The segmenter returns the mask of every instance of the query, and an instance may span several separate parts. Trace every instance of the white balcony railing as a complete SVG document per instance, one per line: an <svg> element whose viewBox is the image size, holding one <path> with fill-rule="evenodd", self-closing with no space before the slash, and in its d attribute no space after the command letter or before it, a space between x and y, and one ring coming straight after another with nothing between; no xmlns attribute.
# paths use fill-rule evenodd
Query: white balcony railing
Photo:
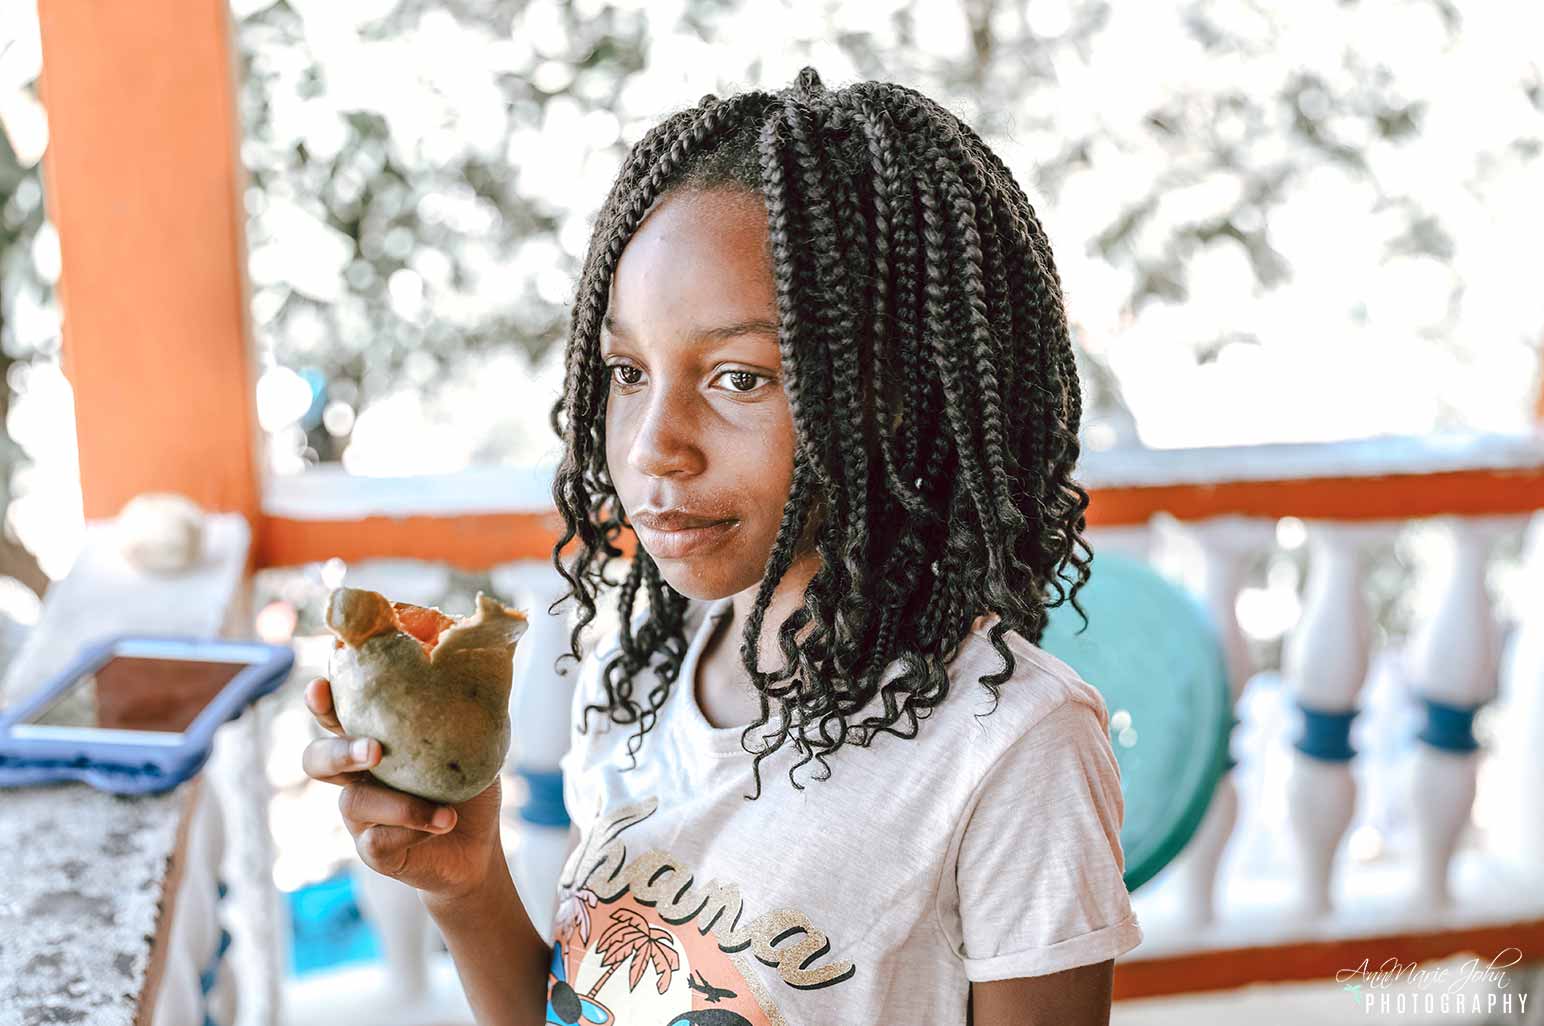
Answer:
<svg viewBox="0 0 1544 1026"><path fill-rule="evenodd" d="M1516 625L1504 705L1497 702L1501 632L1486 583L1500 541L1521 535L1537 508L1544 442L1532 436L1448 436L1173 451L1128 450L1086 453L1078 475L1100 504L1122 506L1127 522L1091 527L1090 543L1133 551L1197 592L1218 622L1241 723L1233 742L1238 764L1223 781L1196 837L1175 862L1134 896L1147 941L1123 960L1117 987L1124 997L1234 985L1241 970L1256 979L1330 979L1331 949L1312 949L1312 943L1412 935L1427 939L1421 953L1470 942L1482 928L1540 931L1544 918L1544 827L1537 816L1516 816L1544 782L1544 617L1523 615ZM274 483L268 510L295 519L544 510L545 483L485 468L436 481L342 481L318 475ZM1250 569L1293 553L1308 568L1295 621L1281 638L1280 666L1254 666L1251 653L1265 646L1246 635L1237 614ZM1445 556L1418 581L1427 599L1409 636L1378 640L1365 592L1374 557L1387 558L1408 533ZM520 690L512 764L532 782L554 773L566 736L566 708L557 690ZM521 823L512 869L538 923L550 921L549 899L565 842L564 830ZM548 560L531 558L498 566L494 581L517 603L542 609L563 589ZM568 641L557 619L521 648L530 665L548 665ZM1525 557L1524 579L1544 583L1544 527L1537 527ZM371 899L374 906L400 909L408 938L425 929L416 903ZM388 588L392 564L377 563L369 577ZM1484 746L1467 751L1476 710ZM1275 956L1252 963L1237 954L1256 947ZM424 946L410 939L387 949L420 953ZM1231 974L1207 953L1229 952ZM365 875L367 890L397 886ZM419 969L391 973L396 979L423 979Z"/></svg>

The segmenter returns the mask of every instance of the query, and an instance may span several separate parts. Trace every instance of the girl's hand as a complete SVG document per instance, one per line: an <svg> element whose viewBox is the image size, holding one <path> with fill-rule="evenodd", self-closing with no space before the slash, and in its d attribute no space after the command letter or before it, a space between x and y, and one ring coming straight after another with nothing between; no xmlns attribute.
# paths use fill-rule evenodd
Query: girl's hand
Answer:
<svg viewBox="0 0 1544 1026"><path fill-rule="evenodd" d="M498 777L481 793L457 805L441 805L389 787L365 772L382 758L379 740L346 737L334 714L329 680L320 676L309 681L304 692L307 707L322 726L334 736L312 740L303 751L302 765L308 777L341 786L339 808L360 857L370 869L442 899L457 899L472 893L483 881L494 858L503 858L500 834L501 785Z"/></svg>

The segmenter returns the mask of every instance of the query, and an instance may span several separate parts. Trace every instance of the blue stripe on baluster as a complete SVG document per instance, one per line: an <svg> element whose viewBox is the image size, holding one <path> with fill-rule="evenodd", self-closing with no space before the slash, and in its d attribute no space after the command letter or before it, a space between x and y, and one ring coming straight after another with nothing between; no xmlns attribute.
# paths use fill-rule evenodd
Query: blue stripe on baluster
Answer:
<svg viewBox="0 0 1544 1026"><path fill-rule="evenodd" d="M1479 746L1472 729L1473 720L1479 704L1468 706L1455 705L1418 695L1425 708L1425 725L1418 735L1418 739L1435 748L1447 751L1463 753L1477 750Z"/></svg>
<svg viewBox="0 0 1544 1026"><path fill-rule="evenodd" d="M201 991L206 997L216 984L220 966L231 943L231 934L222 926L220 934L220 939L216 950L200 977Z"/></svg>
<svg viewBox="0 0 1544 1026"><path fill-rule="evenodd" d="M569 825L570 818L563 800L563 778L560 770L544 770L521 766L516 770L528 783L529 797L518 813L521 819L532 824L562 828Z"/></svg>
<svg viewBox="0 0 1544 1026"><path fill-rule="evenodd" d="M1297 705L1303 715L1303 730L1293 744L1296 749L1312 757L1327 761L1345 761L1351 759L1355 753L1349 742L1350 726L1359 710L1323 710L1310 707L1298 700Z"/></svg>
<svg viewBox="0 0 1544 1026"><path fill-rule="evenodd" d="M208 1012L208 995L217 983L220 966L230 946L232 939L228 931L222 926L217 947L208 964L200 975L200 986L205 1012L202 1026L230 1026L230 1024L221 1024L214 1021ZM217 896L216 907L224 900L229 892L227 884L221 879L217 878L216 883Z"/></svg>

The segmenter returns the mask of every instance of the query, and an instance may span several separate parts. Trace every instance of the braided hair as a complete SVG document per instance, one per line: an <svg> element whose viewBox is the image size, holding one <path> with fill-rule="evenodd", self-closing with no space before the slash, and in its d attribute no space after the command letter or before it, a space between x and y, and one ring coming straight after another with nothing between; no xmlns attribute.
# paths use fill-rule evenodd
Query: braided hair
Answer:
<svg viewBox="0 0 1544 1026"><path fill-rule="evenodd" d="M795 434L793 478L780 525L739 649L762 710L740 739L767 725L775 702L780 720L752 754L757 793L760 761L789 741L804 756L793 769L827 757L847 741L866 748L880 731L909 739L950 689L946 668L980 614L998 614L988 638L1007 665L981 679L996 703L1015 666L1005 633L1040 642L1049 609L1077 597L1094 555L1083 536L1088 493L1070 476L1079 453L1081 399L1059 278L1045 232L1012 174L970 127L920 92L895 84L867 80L831 92L809 66L786 89L713 96L665 118L633 145L595 222L572 313L563 392L550 417L565 446L552 491L566 528L552 556L569 589L581 612L566 655L581 659L580 635L595 613L626 520L606 464L607 372L600 357L599 332L620 254L652 204L673 190L740 188L765 199L779 319L779 347ZM628 741L633 759L677 677L688 645L684 624L689 599L671 588L640 545L619 590L620 648L602 670L607 702L585 706L640 729ZM764 615L808 528L821 560L802 603L777 629L786 668L771 675L757 670ZM634 632L632 611L640 589L647 591L648 616ZM633 678L648 668L655 678L639 703ZM879 695L884 713L848 722ZM881 687L882 673L898 659L904 671ZM577 536L580 551L566 564L559 553ZM1070 563L1070 592L1060 578Z"/></svg>

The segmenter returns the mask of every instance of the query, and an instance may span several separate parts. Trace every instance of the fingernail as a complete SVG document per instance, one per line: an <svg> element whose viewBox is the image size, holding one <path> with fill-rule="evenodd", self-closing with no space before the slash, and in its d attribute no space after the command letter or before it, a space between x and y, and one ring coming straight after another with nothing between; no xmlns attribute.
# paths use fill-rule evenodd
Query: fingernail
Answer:
<svg viewBox="0 0 1544 1026"><path fill-rule="evenodd" d="M451 809L442 807L437 810L433 815L431 821L431 825L437 829L445 829L451 827L455 814Z"/></svg>
<svg viewBox="0 0 1544 1026"><path fill-rule="evenodd" d="M369 739L357 739L352 742L350 751L353 758L359 762L364 762L368 761L370 754L370 743Z"/></svg>

